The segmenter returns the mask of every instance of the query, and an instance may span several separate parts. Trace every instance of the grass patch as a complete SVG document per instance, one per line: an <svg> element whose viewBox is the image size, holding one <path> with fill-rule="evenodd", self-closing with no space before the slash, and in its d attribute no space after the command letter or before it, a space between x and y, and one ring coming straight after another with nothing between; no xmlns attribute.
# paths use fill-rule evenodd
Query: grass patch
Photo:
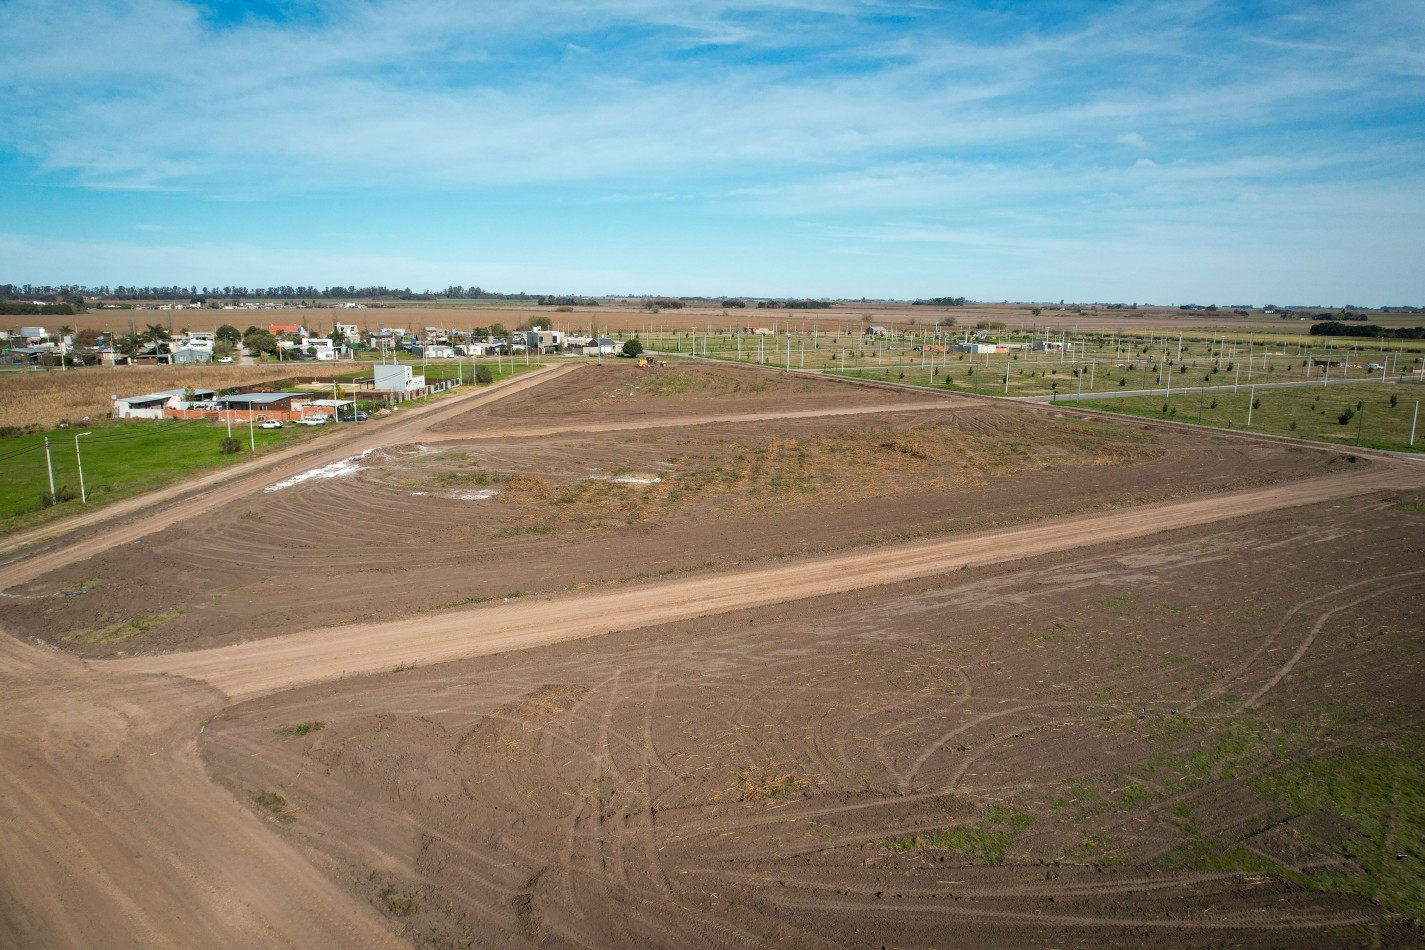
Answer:
<svg viewBox="0 0 1425 950"><path fill-rule="evenodd" d="M1425 917L1425 890L1421 886L1421 869L1425 859L1425 763L1420 756L1419 730L1408 730L1406 748L1376 749L1352 748L1321 759L1298 763L1253 782L1254 790L1287 807L1303 811L1321 811L1343 817L1355 831L1343 840L1318 843L1355 863L1363 873L1352 874L1334 870L1312 870L1301 875L1305 886L1324 891L1357 895L1416 919Z"/></svg>
<svg viewBox="0 0 1425 950"><path fill-rule="evenodd" d="M400 673L416 669L416 664L412 662L403 662L394 667L391 672L394 673Z"/></svg>
<svg viewBox="0 0 1425 950"><path fill-rule="evenodd" d="M296 821L295 809L289 807L287 800L279 793L271 791L264 791L255 796L254 801L261 810L280 823L289 824Z"/></svg>
<svg viewBox="0 0 1425 950"><path fill-rule="evenodd" d="M293 738L302 737L325 728L325 722L317 720L305 722L277 729L277 734L285 738Z"/></svg>
<svg viewBox="0 0 1425 950"><path fill-rule="evenodd" d="M135 618L105 627L76 631L65 635L63 639L67 641L91 644L111 644L123 642L145 634L154 628L175 619L181 615L181 611L169 611L151 615Z"/></svg>
<svg viewBox="0 0 1425 950"><path fill-rule="evenodd" d="M380 891L379 900L382 908L389 916L401 918L408 917L416 913L418 908L417 893L410 891L401 891L389 886Z"/></svg>
<svg viewBox="0 0 1425 950"><path fill-rule="evenodd" d="M944 850L978 859L986 865L998 865L1002 863L1009 847L1029 826L1032 820L1028 814L1000 805L992 807L983 819L975 825L950 828L889 842L886 847L898 851Z"/></svg>

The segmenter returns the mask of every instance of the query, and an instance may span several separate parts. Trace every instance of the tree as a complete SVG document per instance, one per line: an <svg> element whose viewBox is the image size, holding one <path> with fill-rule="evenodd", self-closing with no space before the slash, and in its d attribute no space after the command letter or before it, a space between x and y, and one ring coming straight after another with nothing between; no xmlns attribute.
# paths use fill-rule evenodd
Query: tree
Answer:
<svg viewBox="0 0 1425 950"><path fill-rule="evenodd" d="M243 343L254 355L273 354L277 348L277 342L275 337L270 331L253 328L243 338Z"/></svg>
<svg viewBox="0 0 1425 950"><path fill-rule="evenodd" d="M624 343L622 349L622 353L625 357L636 358L643 352L644 348L638 337L634 337Z"/></svg>
<svg viewBox="0 0 1425 950"><path fill-rule="evenodd" d="M230 324L223 324L216 329L214 338L218 341L230 344L235 344L241 341L242 337L236 327Z"/></svg>
<svg viewBox="0 0 1425 950"><path fill-rule="evenodd" d="M539 315L529 318L529 324L531 328L541 330L549 330L552 326L552 321L548 316Z"/></svg>

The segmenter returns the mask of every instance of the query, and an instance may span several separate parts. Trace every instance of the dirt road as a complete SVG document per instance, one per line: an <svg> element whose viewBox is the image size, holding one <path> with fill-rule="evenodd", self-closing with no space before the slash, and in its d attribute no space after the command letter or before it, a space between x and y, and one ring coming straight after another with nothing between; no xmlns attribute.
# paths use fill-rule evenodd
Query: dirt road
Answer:
<svg viewBox="0 0 1425 950"><path fill-rule="evenodd" d="M342 626L203 651L111 661L107 666L128 673L177 675L207 683L235 700L343 676L385 671L403 663L431 664L472 656L523 649L626 629L886 584L953 571L972 564L992 564L1256 514L1286 507L1315 504L1376 490L1425 484L1425 472L1380 465L1359 474L1310 479L1263 489L1065 518L1007 529L799 561L776 567L747 569L688 579L526 602L518 601L383 624Z"/></svg>

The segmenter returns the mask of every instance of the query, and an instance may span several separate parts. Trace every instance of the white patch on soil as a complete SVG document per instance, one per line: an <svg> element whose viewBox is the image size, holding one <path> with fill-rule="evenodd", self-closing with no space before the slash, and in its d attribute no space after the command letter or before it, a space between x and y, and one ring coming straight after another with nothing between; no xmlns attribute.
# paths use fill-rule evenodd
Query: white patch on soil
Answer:
<svg viewBox="0 0 1425 950"><path fill-rule="evenodd" d="M277 483L265 489L267 493L294 486L308 480L344 477L353 474L362 469L358 462L376 449L369 449L359 455L351 457L300 473Z"/></svg>
<svg viewBox="0 0 1425 950"><path fill-rule="evenodd" d="M495 496L498 493L492 489L477 490L453 493L450 497L456 500L469 501L478 501L487 500Z"/></svg>
<svg viewBox="0 0 1425 950"><path fill-rule="evenodd" d="M626 475L622 476L596 476L591 480L601 480L624 484L654 484L661 483L663 479L659 476L633 475Z"/></svg>

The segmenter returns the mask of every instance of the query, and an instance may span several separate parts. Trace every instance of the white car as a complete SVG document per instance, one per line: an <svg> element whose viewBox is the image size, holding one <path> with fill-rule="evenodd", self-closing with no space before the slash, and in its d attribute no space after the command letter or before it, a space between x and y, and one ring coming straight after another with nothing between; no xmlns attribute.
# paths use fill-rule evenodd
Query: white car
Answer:
<svg viewBox="0 0 1425 950"><path fill-rule="evenodd" d="M226 356L218 358L217 362L220 363L230 364L234 362L233 357L229 356Z"/></svg>
<svg viewBox="0 0 1425 950"><path fill-rule="evenodd" d="M297 420L297 424L309 426L320 426L325 424L329 421L329 417L323 416L318 417L313 417Z"/></svg>
<svg viewBox="0 0 1425 950"><path fill-rule="evenodd" d="M279 420L265 420L258 424L258 428L269 429L279 429L283 428L283 422Z"/></svg>

